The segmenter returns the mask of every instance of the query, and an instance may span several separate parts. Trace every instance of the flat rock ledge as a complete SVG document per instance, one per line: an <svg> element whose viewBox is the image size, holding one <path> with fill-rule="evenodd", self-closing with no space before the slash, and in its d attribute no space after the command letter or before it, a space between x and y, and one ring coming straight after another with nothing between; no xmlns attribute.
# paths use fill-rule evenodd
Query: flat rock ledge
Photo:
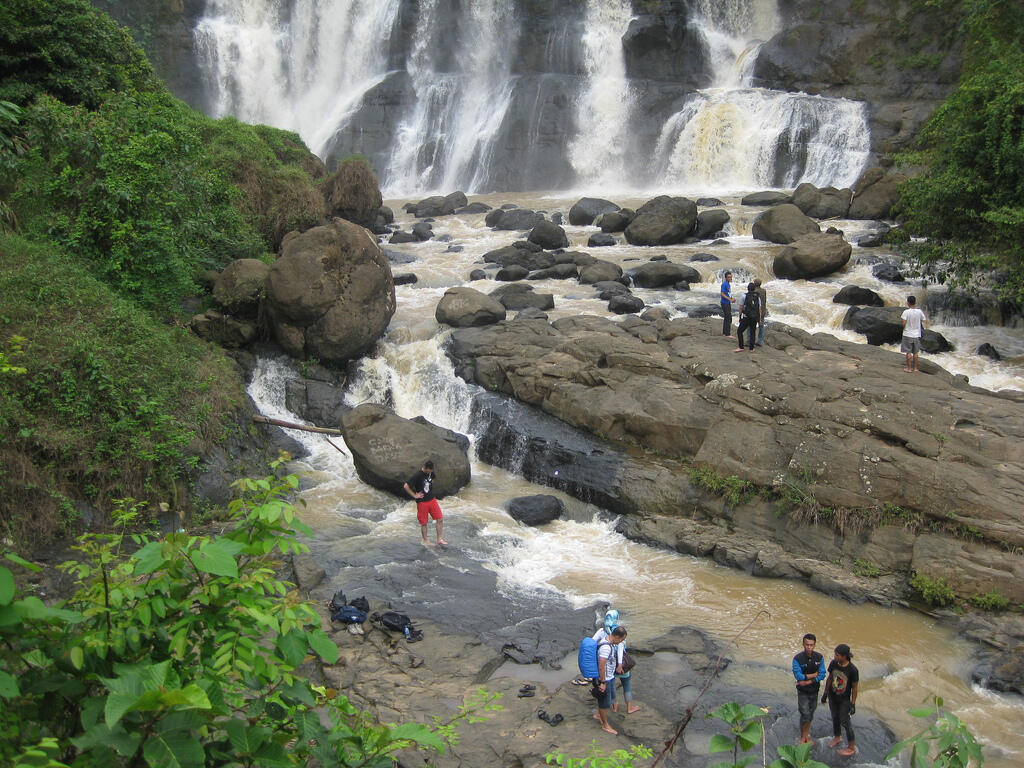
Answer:
<svg viewBox="0 0 1024 768"><path fill-rule="evenodd" d="M542 318L516 318L484 328L454 330L447 348L459 374L467 380L531 406L580 431L566 443L596 438L602 447L587 449L585 462L546 447L543 427L514 470L622 514L637 516L623 523L630 535L684 551L708 555L743 569L827 584L837 583L836 574L806 561L867 560L885 573L915 572L944 579L964 597L996 590L1018 604L1024 599L1024 411L1019 394L982 391L924 358L921 374L906 374L900 354L771 323L763 349L734 354L735 340L723 338L717 319L645 320L630 315L620 322L585 315L548 322ZM733 505L693 485L690 472L697 469L720 478L734 477L772 495L750 493ZM848 599L890 602L902 600L902 578L855 581L847 570L839 590L853 589ZM780 515L779 496L804 502ZM789 551L796 539L801 542L801 553Z"/></svg>

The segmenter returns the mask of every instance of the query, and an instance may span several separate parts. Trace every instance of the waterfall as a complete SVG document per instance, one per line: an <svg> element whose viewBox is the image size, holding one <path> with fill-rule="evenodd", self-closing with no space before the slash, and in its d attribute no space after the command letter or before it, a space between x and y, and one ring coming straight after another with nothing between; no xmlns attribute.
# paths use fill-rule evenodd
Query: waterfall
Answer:
<svg viewBox="0 0 1024 768"><path fill-rule="evenodd" d="M750 87L752 69L763 37L768 38L780 28L776 0L699 0L692 23L705 43L712 70L712 87L690 95L680 110L664 123L655 149L653 165L656 177L674 187L706 191L747 189L767 186L792 187L802 182L823 185L849 186L858 178L871 150L866 108L860 102Z"/></svg>
<svg viewBox="0 0 1024 768"><path fill-rule="evenodd" d="M627 0L586 0L585 30L582 39L587 86L578 99L576 113L577 132L569 146L569 157L580 186L606 187L610 184L621 186L625 173L623 148L626 143L634 99L626 74L625 60L621 42L632 16L631 3Z"/></svg>
<svg viewBox="0 0 1024 768"><path fill-rule="evenodd" d="M458 187L474 191L487 183L489 163L512 96L511 62L519 27L514 17L513 5L503 0L475 0L465 6L453 21L445 18L440 0L424 0L420 6L416 35L408 67L416 100L413 112L399 123L390 162L384 174L384 194L409 191L450 191Z"/></svg>
<svg viewBox="0 0 1024 768"><path fill-rule="evenodd" d="M209 112L217 117L232 115L246 122L262 123L297 132L314 152L322 154L329 139L358 108L364 94L384 79L387 71L388 44L402 0L208 0L205 14L192 33L203 74Z"/></svg>

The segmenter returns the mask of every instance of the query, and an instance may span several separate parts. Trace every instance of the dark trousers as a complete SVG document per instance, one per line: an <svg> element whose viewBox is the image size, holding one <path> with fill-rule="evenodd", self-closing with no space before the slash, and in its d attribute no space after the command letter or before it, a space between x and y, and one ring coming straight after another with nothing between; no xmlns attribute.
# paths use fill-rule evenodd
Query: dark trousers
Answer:
<svg viewBox="0 0 1024 768"><path fill-rule="evenodd" d="M732 309L731 303L721 302L721 307L723 315L723 335L731 335Z"/></svg>
<svg viewBox="0 0 1024 768"><path fill-rule="evenodd" d="M828 696L828 702L832 718L833 728L833 737L839 737L841 728L845 731L847 743L850 744L854 742L854 730L852 724L850 712L851 706L851 699L847 697L840 697Z"/></svg>
<svg viewBox="0 0 1024 768"><path fill-rule="evenodd" d="M738 347L743 348L743 335L745 330L747 334L749 349L753 350L755 345L755 334L757 326L757 322L742 314L739 321L737 334L738 338Z"/></svg>

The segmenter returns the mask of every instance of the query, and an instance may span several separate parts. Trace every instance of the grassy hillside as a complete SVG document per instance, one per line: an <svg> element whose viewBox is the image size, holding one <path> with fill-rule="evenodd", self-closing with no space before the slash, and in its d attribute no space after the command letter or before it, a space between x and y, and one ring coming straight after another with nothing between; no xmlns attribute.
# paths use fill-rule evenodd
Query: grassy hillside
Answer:
<svg viewBox="0 0 1024 768"><path fill-rule="evenodd" d="M151 512L159 502L180 503L203 452L226 437L245 396L237 372L221 350L207 345L188 332L185 306L194 306L204 273L243 257L270 260L285 232L321 221L325 202L316 182L324 168L295 134L229 120L209 120L177 99L155 78L144 55L122 28L82 0L11 0L0 7L0 353L7 362L0 370L0 528L18 545L29 546L77 529L82 518L103 522L117 498L145 500Z"/></svg>

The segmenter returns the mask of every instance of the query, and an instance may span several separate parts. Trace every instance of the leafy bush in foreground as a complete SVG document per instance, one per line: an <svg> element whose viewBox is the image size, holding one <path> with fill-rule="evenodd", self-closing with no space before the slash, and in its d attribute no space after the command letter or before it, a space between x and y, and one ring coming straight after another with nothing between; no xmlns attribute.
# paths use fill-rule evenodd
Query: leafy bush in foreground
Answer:
<svg viewBox="0 0 1024 768"><path fill-rule="evenodd" d="M217 538L174 534L158 541L142 536L86 536L79 541L80 560L64 567L79 585L74 597L61 607L46 607L38 598L17 596L10 570L0 567L0 761L3 765L200 767L227 766L297 766L316 760L324 766L392 766L391 754L411 744L442 752L452 731L412 723L394 726L371 723L338 692L311 684L297 669L311 657L336 662L338 647L322 630L316 610L273 574L279 557L307 550L298 537L309 532L284 498L298 487L297 476L241 481L235 484L242 496L230 506L236 528ZM475 720L474 707L495 708L483 692L454 719ZM121 556L130 539L138 548L130 557ZM321 711L329 717L330 726L321 724Z"/></svg>

